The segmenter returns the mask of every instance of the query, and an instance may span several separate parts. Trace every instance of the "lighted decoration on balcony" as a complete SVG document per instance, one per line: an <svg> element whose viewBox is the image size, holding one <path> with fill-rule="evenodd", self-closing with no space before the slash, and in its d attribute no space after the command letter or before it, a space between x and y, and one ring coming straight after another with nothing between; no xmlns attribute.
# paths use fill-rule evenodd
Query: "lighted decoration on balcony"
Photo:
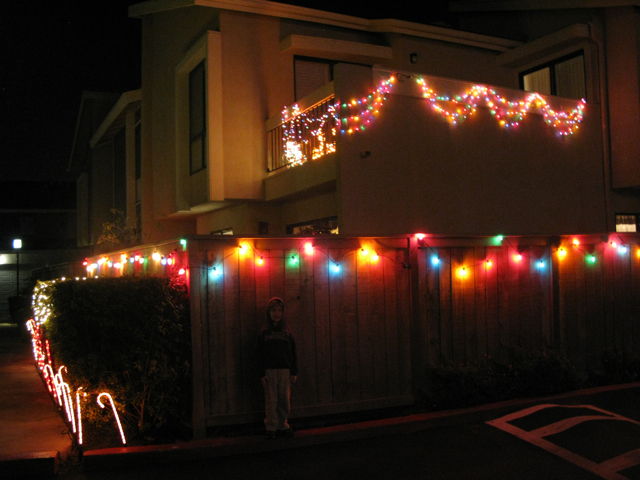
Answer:
<svg viewBox="0 0 640 480"><path fill-rule="evenodd" d="M524 100L510 100L498 94L494 89L481 85L474 85L458 95L452 97L447 95L439 94L421 77L417 77L416 81L422 92L422 96L430 103L433 110L444 117L451 125L458 125L476 113L479 107L486 107L501 127L507 128L516 127L525 120L528 114L535 111L540 112L543 116L545 123L554 129L558 135L563 136L571 135L577 131L584 117L584 111L586 104L584 99L580 100L574 109L567 111L555 111L539 93L532 93L526 96Z"/></svg>
<svg viewBox="0 0 640 480"><path fill-rule="evenodd" d="M393 75L386 79L381 81L377 87L366 96L361 98L354 98L347 102L335 103L340 108L339 112L340 132L343 133L351 134L366 130L373 122L380 113L380 110L388 98L387 96L395 84L397 78Z"/></svg>
<svg viewBox="0 0 640 480"><path fill-rule="evenodd" d="M396 75L391 75L365 96L344 101L338 100L332 103L327 99L321 103L303 111L297 104L283 109L281 118L283 131L282 142L284 160L288 167L300 165L336 151L336 129L342 134L349 135L365 131L377 118L396 82ZM539 93L531 93L519 100L508 99L489 87L482 85L474 85L457 95L451 96L436 92L421 75L414 78L423 98L429 103L434 111L445 118L451 125L459 125L477 112L478 108L486 107L502 128L515 128L533 112L539 112L545 121L560 137L575 134L583 120L586 103L584 99L580 100L573 109L555 111Z"/></svg>
<svg viewBox="0 0 640 480"><path fill-rule="evenodd" d="M323 104L314 106L302 111L297 103L290 108L284 108L281 115L281 119L283 127L282 140L285 161L288 166L295 166L300 165L308 161L317 159L335 151L336 121L335 109L331 97Z"/></svg>

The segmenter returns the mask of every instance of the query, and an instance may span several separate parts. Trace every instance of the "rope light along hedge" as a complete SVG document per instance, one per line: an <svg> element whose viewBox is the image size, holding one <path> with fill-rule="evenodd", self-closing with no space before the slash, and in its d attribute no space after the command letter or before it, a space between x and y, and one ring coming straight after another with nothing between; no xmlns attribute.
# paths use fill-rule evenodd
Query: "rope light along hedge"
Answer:
<svg viewBox="0 0 640 480"><path fill-rule="evenodd" d="M67 367L63 365L58 366L54 375L55 367L51 352L49 341L45 336L43 327L51 319L52 309L50 294L51 287L58 282L69 281L64 277L57 280L41 281L35 286L32 303L34 314L34 318L27 321L27 328L31 335L32 351L36 365L46 385L49 392L60 408L78 444L83 446L84 436L82 418L82 406L88 395L83 386L73 388L65 378ZM127 443L114 400L109 392L101 392L96 395L96 401L100 407L105 408L100 399L104 397L108 399L112 408L115 424L120 436L122 444ZM76 278L75 281L85 281L87 278Z"/></svg>

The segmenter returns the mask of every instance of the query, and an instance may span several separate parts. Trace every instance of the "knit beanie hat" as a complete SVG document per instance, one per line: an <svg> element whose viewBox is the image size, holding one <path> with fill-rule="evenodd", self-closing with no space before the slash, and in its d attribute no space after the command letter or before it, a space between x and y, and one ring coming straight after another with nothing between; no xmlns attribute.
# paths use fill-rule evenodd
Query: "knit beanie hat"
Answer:
<svg viewBox="0 0 640 480"><path fill-rule="evenodd" d="M270 299L269 300L267 304L267 310L270 310L274 305L279 304L284 310L284 302L282 298L275 296Z"/></svg>

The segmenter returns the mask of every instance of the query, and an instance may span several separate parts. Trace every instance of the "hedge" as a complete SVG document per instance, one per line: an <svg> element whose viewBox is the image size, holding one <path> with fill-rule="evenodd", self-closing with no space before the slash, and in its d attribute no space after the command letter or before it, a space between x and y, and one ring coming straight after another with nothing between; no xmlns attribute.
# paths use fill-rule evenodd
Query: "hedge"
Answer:
<svg viewBox="0 0 640 480"><path fill-rule="evenodd" d="M121 277L55 283L51 288L52 316L46 324L46 333L56 365L66 365L69 376L76 388L82 386L85 392L95 395L100 391L109 391L118 404L128 437L140 440L155 440L178 436L188 423L190 416L190 339L188 301L186 288L169 284L169 279ZM95 402L88 402L84 420L95 428L110 421L108 412L98 408Z"/></svg>

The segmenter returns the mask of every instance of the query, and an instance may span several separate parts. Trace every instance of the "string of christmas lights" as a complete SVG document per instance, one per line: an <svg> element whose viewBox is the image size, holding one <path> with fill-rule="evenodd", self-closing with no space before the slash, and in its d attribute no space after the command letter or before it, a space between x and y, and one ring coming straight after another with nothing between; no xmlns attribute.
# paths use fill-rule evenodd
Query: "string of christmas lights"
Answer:
<svg viewBox="0 0 640 480"><path fill-rule="evenodd" d="M336 133L352 135L364 131L374 122L396 83L396 75L391 75L365 96L347 101L334 100L332 96L315 106L302 112L298 104L283 108L281 118L283 135L282 140L284 160L288 166L297 166L336 151ZM477 84L472 86L460 94L453 97L439 93L429 86L423 77L413 77L423 97L431 106L434 111L443 117L452 125L459 125L476 113L478 108L486 107L502 128L515 128L531 113L536 112L541 114L545 123L552 128L560 136L569 136L576 132L583 120L586 102L583 98L572 110L554 110L539 93L531 93L521 100L511 100L499 94L492 88Z"/></svg>
<svg viewBox="0 0 640 480"><path fill-rule="evenodd" d="M517 127L531 112L536 111L541 113L546 124L553 128L559 136L573 135L578 129L584 117L584 111L586 104L584 99L580 100L576 107L568 111L554 111L545 99L539 93L532 93L526 96L524 100L510 100L498 94L494 89L481 85L474 85L461 94L453 97L438 95L421 76L415 80L422 92L422 96L430 103L433 110L444 117L450 124L455 125L462 123L476 112L478 108L483 106L489 109L490 113L498 122L501 127L508 128Z"/></svg>
<svg viewBox="0 0 640 480"><path fill-rule="evenodd" d="M365 131L368 126L372 124L376 117L380 114L380 110L388 98L387 96L395 85L396 78L393 74L388 79L381 81L377 87L366 96L359 98L354 98L347 102L337 102L336 107L340 107L338 120L341 134L350 134Z"/></svg>
<svg viewBox="0 0 640 480"><path fill-rule="evenodd" d="M290 166L300 165L310 160L314 160L335 151L336 123L336 114L332 96L323 102L304 111L301 111L299 105L295 104L290 108L284 108L282 112L283 135L282 140L285 162Z"/></svg>

